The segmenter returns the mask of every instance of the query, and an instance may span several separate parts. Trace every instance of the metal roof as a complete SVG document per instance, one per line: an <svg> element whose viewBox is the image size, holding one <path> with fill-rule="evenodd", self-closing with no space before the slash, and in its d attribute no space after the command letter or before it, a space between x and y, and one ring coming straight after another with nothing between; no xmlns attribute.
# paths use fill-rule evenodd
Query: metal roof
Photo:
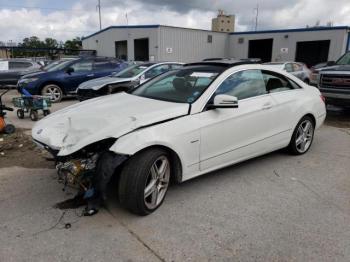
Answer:
<svg viewBox="0 0 350 262"><path fill-rule="evenodd" d="M288 29L272 30L268 30L254 31L236 32L228 33L231 35L236 35L253 34L257 34L276 33L280 33L299 32L303 32L318 31L337 30L350 30L350 27L348 26L336 26L332 27L321 27L301 28Z"/></svg>
<svg viewBox="0 0 350 262"><path fill-rule="evenodd" d="M153 25L132 25L114 26L110 26L94 33L85 37L82 38L82 40L88 39L89 38L93 36L108 30L111 29L134 29L153 28L157 28L162 27L173 28L189 30L204 31L212 33L228 34L225 32L218 32L209 30L192 28L181 27L171 26L165 25L155 24Z"/></svg>

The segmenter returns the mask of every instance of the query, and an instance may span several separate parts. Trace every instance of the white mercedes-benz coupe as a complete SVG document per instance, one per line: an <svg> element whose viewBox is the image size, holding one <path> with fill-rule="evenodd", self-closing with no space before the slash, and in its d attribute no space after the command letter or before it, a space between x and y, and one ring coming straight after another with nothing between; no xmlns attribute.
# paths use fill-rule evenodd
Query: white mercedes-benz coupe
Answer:
<svg viewBox="0 0 350 262"><path fill-rule="evenodd" d="M283 148L288 148L291 153L300 155L306 153L312 145L315 130L321 126L326 116L326 111L323 97L317 88L307 85L297 78L283 71L262 65L227 60L192 63L154 78L131 91L93 99L69 107L51 114L36 124L32 131L34 141L52 153L56 159L59 179L66 184L74 185L87 192L92 188L105 199L105 189L112 176L116 177L119 200L124 207L137 214L146 215L156 210L164 201L170 181L181 182L236 163Z"/></svg>

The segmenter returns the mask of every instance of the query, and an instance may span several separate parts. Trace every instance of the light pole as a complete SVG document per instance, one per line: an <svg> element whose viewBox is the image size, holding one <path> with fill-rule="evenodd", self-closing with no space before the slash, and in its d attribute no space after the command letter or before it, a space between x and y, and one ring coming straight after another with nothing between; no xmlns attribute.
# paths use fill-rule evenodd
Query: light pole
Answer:
<svg viewBox="0 0 350 262"><path fill-rule="evenodd" d="M99 23L100 31L102 29L101 18L101 2L102 1L98 0L98 5L97 6L99 14Z"/></svg>
<svg viewBox="0 0 350 262"><path fill-rule="evenodd" d="M258 21L259 9L259 5L257 2L257 7L255 8L256 12L255 25L255 31L257 31L258 25Z"/></svg>

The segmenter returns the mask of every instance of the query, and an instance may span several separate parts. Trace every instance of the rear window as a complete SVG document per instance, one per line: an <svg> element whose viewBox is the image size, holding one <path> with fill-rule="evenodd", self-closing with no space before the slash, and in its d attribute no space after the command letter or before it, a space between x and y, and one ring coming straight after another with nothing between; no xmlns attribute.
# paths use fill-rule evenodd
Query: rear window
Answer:
<svg viewBox="0 0 350 262"><path fill-rule="evenodd" d="M9 63L9 67L10 71L12 69L25 69L30 67L33 65L29 62L25 62L15 61L10 61Z"/></svg>

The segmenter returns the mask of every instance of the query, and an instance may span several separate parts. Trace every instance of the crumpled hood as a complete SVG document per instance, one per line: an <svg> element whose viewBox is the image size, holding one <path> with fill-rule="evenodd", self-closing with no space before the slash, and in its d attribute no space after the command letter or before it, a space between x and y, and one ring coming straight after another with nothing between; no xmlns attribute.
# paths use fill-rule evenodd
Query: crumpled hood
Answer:
<svg viewBox="0 0 350 262"><path fill-rule="evenodd" d="M83 83L79 85L78 89L87 89L98 90L107 85L107 84L111 84L125 82L129 82L134 80L134 78L121 78L106 76L108 77L103 77L94 79L84 82Z"/></svg>
<svg viewBox="0 0 350 262"><path fill-rule="evenodd" d="M59 151L58 155L63 156L71 154L92 143L108 138L117 138L138 128L158 122L188 114L189 104L167 102L158 100L150 99L124 93L118 93L118 94L100 97L76 104L54 113L48 116L36 123L32 130L32 135L33 139L50 147L51 148Z"/></svg>

